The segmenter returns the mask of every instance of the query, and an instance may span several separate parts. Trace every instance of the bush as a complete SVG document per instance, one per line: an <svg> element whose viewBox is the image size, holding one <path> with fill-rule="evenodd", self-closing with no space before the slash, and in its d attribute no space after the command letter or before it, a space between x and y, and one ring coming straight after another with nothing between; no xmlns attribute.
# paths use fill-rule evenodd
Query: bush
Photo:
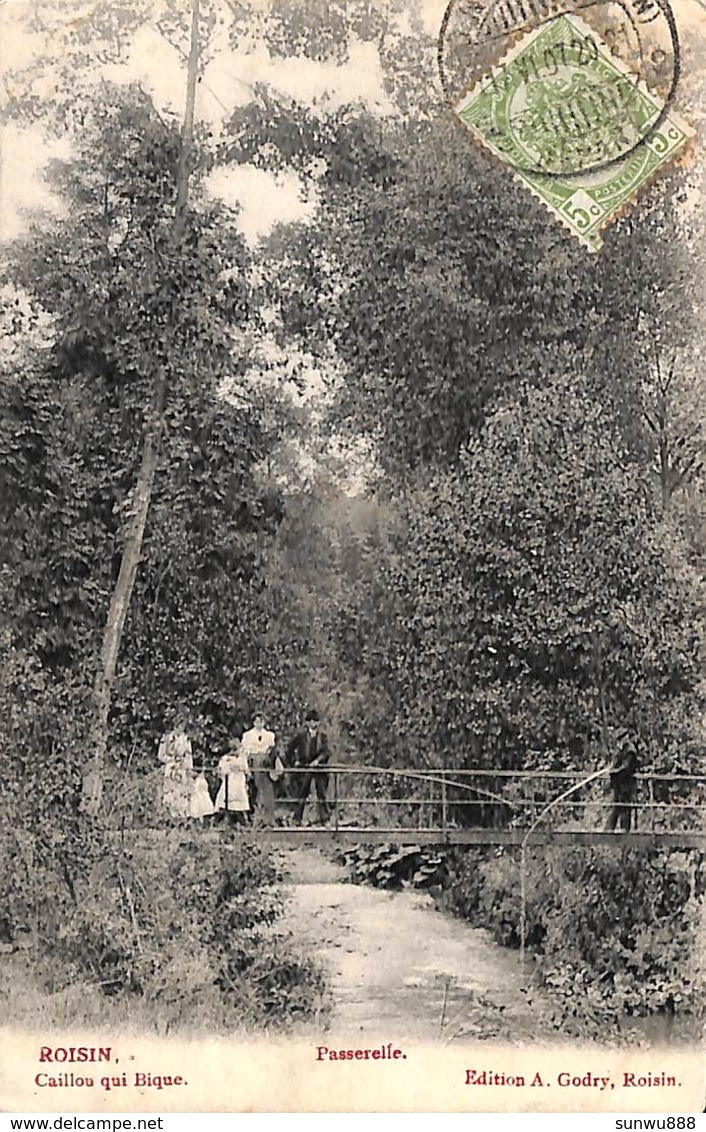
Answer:
<svg viewBox="0 0 706 1132"><path fill-rule="evenodd" d="M295 951L289 937L272 929L282 909L275 867L259 848L237 837L212 839L201 830L193 836L174 829L151 842L140 841L129 851L99 836L96 830L91 867L74 880L75 902L68 893L57 914L42 917L30 886L12 906L13 927L27 924L34 935L34 959L47 993L58 994L76 982L108 999L112 1008L134 1005L136 1015L149 1017L159 1031L178 1025L227 1030L285 1025L321 1011L324 982L320 969ZM42 878L43 884L60 884L57 875Z"/></svg>
<svg viewBox="0 0 706 1132"><path fill-rule="evenodd" d="M550 992L555 1005L553 1015L556 1026L567 1032L593 1036L624 1030L626 1021L655 1016L680 1016L687 1030L697 1033L703 1013L705 984L700 942L704 909L703 854L695 852L617 848L599 849L543 850L528 856L526 882L526 945L536 958L536 978ZM443 906L490 930L497 942L516 948L520 942L520 887L518 861L503 852L480 860L477 849L468 853L457 851L449 862L449 880L442 898Z"/></svg>
<svg viewBox="0 0 706 1132"><path fill-rule="evenodd" d="M358 846L340 851L336 854L337 859L348 866L353 880L371 884L376 887L398 889L406 885L426 889L444 884L447 878L446 852L421 848L400 847L390 844L373 846Z"/></svg>

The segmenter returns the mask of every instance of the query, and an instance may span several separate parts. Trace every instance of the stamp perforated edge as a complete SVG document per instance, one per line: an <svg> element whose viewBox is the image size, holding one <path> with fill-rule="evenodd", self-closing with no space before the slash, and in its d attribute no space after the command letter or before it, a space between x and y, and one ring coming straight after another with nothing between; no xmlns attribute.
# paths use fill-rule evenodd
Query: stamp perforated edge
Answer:
<svg viewBox="0 0 706 1132"><path fill-rule="evenodd" d="M600 233L626 213L644 189L654 182L658 176L675 164L681 164L693 147L696 130L670 107L665 118L658 128L666 128L670 121L684 134L684 140L639 182L632 193L617 207L606 214L595 228L593 238L589 238L548 202L539 190L523 173L497 153L482 135L461 117L460 111L473 102L485 89L497 71L508 65L533 42L547 24L541 24L516 41L505 56L468 87L451 106L456 122L485 154L496 164L512 174L516 180L538 200L550 215L558 220L563 228L591 252L597 253L604 244ZM618 70L634 79L641 94L653 103L656 97L641 79L618 57L611 54L608 46L582 18L573 12L562 12L582 35L591 35ZM563 184L576 181L576 188L582 187L582 175L578 172L575 177L555 178ZM651 133L655 129L654 124L635 149L647 143ZM616 175L622 167L622 163L615 167ZM625 161L630 160L630 155L626 155Z"/></svg>

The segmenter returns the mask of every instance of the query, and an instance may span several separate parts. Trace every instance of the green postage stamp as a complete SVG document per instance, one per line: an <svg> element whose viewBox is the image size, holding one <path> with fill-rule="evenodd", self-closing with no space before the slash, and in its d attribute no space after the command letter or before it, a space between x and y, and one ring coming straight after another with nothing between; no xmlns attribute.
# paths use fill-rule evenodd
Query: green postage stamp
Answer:
<svg viewBox="0 0 706 1132"><path fill-rule="evenodd" d="M593 252L601 246L601 229L646 182L681 150L693 134L666 103L647 88L578 15L564 12L524 35L496 66L457 102L454 108L462 121L492 153L509 165L537 197Z"/></svg>

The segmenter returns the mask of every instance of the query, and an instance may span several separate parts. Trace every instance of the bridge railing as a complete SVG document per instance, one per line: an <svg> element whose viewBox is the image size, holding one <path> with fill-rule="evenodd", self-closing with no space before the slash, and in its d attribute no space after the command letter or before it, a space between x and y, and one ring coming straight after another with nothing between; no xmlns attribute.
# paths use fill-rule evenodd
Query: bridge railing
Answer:
<svg viewBox="0 0 706 1132"><path fill-rule="evenodd" d="M419 769L337 764L319 768L317 773L325 778L330 829L449 831L456 829L528 829L545 808L587 775L585 771L516 771L430 767ZM637 774L636 791L631 807L632 829L644 832L674 832L702 830L706 803L706 776L679 774ZM163 772L160 768L139 779L126 775L124 785L114 789L109 824L126 827L159 827L170 822L161 803ZM615 806L607 775L575 792L566 801L558 801L542 822L542 828L595 831L604 829ZM287 828L295 824L303 776L312 773L306 768L290 768L276 785L276 824ZM315 782L311 783L302 821L308 826L319 825ZM214 799L218 781L215 765L204 766Z"/></svg>
<svg viewBox="0 0 706 1132"><path fill-rule="evenodd" d="M535 771L461 770L431 767L418 770L364 766L333 765L319 771L327 776L327 794L333 827L442 829L472 827L527 828L547 805L584 776L575 772ZM606 777L555 806L548 823L564 829L602 829L615 808L632 810L632 828L648 831L675 831L701 827L706 799L706 775L637 775L635 795L632 803L615 803ZM308 773L306 769L288 771L279 806L284 816L294 808L298 776ZM316 823L316 797L312 786L304 821Z"/></svg>

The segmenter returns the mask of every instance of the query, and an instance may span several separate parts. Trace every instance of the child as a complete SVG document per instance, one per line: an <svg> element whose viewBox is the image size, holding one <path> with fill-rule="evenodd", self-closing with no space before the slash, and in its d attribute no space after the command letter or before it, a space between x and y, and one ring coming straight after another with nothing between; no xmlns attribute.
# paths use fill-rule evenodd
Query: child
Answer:
<svg viewBox="0 0 706 1132"><path fill-rule="evenodd" d="M249 803L247 785L247 777L249 773L247 754L242 748L240 739L234 737L230 740L228 752L219 760L218 773L222 779L215 803L215 811L223 811L232 815L231 821L238 824L243 824L249 811Z"/></svg>
<svg viewBox="0 0 706 1132"><path fill-rule="evenodd" d="M192 790L190 802L190 817L199 819L213 815L215 811L211 799L207 780L203 773L199 773L196 777L192 785Z"/></svg>

